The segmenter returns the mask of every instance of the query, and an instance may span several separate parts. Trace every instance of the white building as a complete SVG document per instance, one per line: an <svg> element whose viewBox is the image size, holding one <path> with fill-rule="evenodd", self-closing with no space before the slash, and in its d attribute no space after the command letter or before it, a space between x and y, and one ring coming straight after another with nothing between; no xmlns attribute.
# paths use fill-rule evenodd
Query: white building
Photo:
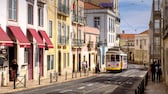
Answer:
<svg viewBox="0 0 168 94"><path fill-rule="evenodd" d="M117 13L118 13L118 9L117 12L115 12L114 7L111 7L113 3L100 3L101 6L98 6L88 2L85 2L85 10L84 15L85 13L86 21L87 25L92 27L96 27L100 29L100 52L101 60L100 60L102 68L106 67L105 66L105 54L109 47L110 48L114 46L116 46L116 41L117 33L119 32L120 20Z"/></svg>
<svg viewBox="0 0 168 94"><path fill-rule="evenodd" d="M5 79L6 83L13 79L11 75L11 71L9 70L11 66L11 62L13 59L17 59L18 67L18 71L19 75L26 75L27 79L31 80L32 79L38 79L38 77L39 73L41 77L45 77L44 71L48 69L45 68L47 68L45 63L46 61L46 57L44 56L45 52L45 47L49 48L53 47L46 38L48 38L48 37L45 31L47 30L46 23L47 18L46 7L44 0L1 0L0 3L0 10L1 8L0 15L0 26L2 29L6 34L12 41L13 43L9 48L7 40L5 43L1 43L6 39L0 41L0 50L4 50L4 48L7 52L6 54L2 54L7 56L5 62L3 66L8 66L4 69L7 74L6 76L5 74Z"/></svg>

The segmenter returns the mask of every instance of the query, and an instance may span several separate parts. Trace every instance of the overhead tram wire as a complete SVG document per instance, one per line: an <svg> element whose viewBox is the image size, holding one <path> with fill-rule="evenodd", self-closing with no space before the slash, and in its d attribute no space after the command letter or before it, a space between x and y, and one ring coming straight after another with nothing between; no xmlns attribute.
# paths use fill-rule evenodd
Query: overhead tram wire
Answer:
<svg viewBox="0 0 168 94"><path fill-rule="evenodd" d="M122 16L123 21L136 32L138 30L132 26L134 25L129 24Z"/></svg>

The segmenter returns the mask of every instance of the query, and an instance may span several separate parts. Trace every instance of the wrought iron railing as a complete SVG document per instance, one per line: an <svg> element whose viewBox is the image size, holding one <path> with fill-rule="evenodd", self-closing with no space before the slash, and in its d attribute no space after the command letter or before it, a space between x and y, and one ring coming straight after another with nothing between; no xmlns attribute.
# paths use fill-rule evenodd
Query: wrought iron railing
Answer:
<svg viewBox="0 0 168 94"><path fill-rule="evenodd" d="M69 40L67 36L63 36L59 35L58 38L58 45L66 45L70 42L67 41Z"/></svg>
<svg viewBox="0 0 168 94"><path fill-rule="evenodd" d="M67 6L63 4L58 4L58 13L63 13L61 14L69 15L70 13L68 6Z"/></svg>
<svg viewBox="0 0 168 94"><path fill-rule="evenodd" d="M80 39L72 39L72 46L78 46L79 47L80 46L84 46L84 40Z"/></svg>

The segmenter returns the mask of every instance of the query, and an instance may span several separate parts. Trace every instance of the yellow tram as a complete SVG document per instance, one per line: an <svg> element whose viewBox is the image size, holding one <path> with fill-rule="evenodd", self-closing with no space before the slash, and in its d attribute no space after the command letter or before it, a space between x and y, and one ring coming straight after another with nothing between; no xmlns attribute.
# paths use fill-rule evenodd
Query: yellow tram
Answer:
<svg viewBox="0 0 168 94"><path fill-rule="evenodd" d="M108 50L106 53L106 71L122 71L123 69L127 69L128 65L127 67L127 54L120 50Z"/></svg>

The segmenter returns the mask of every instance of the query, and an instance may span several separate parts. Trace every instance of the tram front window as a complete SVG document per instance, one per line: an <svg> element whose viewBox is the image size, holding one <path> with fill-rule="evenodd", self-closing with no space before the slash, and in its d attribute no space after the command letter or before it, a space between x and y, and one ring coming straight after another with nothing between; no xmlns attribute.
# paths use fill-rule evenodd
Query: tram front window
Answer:
<svg viewBox="0 0 168 94"><path fill-rule="evenodd" d="M115 61L115 55L111 55L111 61Z"/></svg>
<svg viewBox="0 0 168 94"><path fill-rule="evenodd" d="M120 56L118 55L116 55L116 61L120 61Z"/></svg>

